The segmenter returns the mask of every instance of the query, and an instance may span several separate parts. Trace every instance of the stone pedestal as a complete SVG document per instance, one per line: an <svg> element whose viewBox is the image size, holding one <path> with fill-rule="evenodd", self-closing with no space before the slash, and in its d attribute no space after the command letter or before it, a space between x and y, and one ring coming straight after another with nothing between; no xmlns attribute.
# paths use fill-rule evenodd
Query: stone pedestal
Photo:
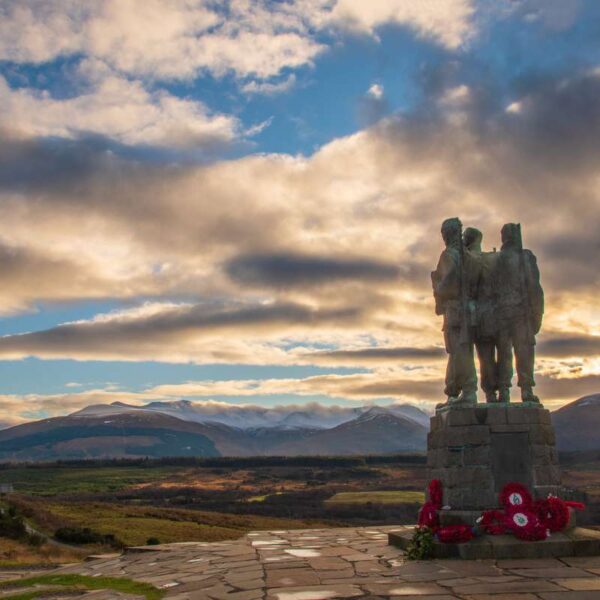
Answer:
<svg viewBox="0 0 600 600"><path fill-rule="evenodd" d="M451 508L439 514L446 524L457 522L472 523L485 510L498 507L498 494L506 483L517 482L524 484L538 498L546 497L550 493L560 496L561 480L554 434L549 411L538 404L517 403L508 405L502 404L482 404L475 407L440 409L431 420L431 430L428 437L428 479L441 479L444 494L443 505Z"/></svg>

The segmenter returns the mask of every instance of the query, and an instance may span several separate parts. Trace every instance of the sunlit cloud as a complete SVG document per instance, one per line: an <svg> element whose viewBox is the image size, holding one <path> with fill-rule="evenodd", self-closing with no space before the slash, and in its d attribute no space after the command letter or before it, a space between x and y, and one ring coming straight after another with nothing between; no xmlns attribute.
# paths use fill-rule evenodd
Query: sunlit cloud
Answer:
<svg viewBox="0 0 600 600"><path fill-rule="evenodd" d="M263 78L276 75L284 68L309 63L323 48L306 30L313 12L304 10L303 3L282 3L231 1L219 6L205 0L129 0L91 1L82 6L80 2L69 0L54 0L41 4L32 0L16 4L9 2L5 3L0 36L0 58L25 62L46 62L59 56L80 53L103 61L124 74L165 78L186 78L206 69L219 77L231 71L240 76L256 75Z"/></svg>
<svg viewBox="0 0 600 600"><path fill-rule="evenodd" d="M470 20L475 7L473 0L430 0L423 5L405 0L376 0L366 3L354 0L294 0L287 2L232 0L218 4L205 0L131 0L89 1L83 6L75 0L54 0L40 4L34 0L27 0L18 3L4 2L0 32L0 59L13 61L43 63L60 56L81 53L104 62L127 75L166 78L187 78L205 69L218 77L231 72L240 77L270 78L277 75L284 69L310 64L326 47L316 35L319 31L348 29L373 34L379 26L391 23L405 25L424 37L454 49L467 38L474 25Z"/></svg>
<svg viewBox="0 0 600 600"><path fill-rule="evenodd" d="M163 91L150 93L139 83L115 76L106 76L86 93L73 98L55 99L47 94L26 89L12 90L0 76L0 103L3 109L0 119L0 126L11 127L28 136L57 136L69 138L92 134L106 136L124 144L136 145L141 144L176 147L208 147L226 144L242 133L236 119L230 116L213 114L199 101L179 98Z"/></svg>
<svg viewBox="0 0 600 600"><path fill-rule="evenodd" d="M409 0L373 0L366 2L359 0L339 0L334 6L331 17L335 21L360 31L373 34L377 27L385 23L398 23L415 29L419 35L433 38L442 44L451 48L455 48L465 41L472 29L470 25L470 20L473 13L475 3L471 0L429 0L423 3L416 3Z"/></svg>

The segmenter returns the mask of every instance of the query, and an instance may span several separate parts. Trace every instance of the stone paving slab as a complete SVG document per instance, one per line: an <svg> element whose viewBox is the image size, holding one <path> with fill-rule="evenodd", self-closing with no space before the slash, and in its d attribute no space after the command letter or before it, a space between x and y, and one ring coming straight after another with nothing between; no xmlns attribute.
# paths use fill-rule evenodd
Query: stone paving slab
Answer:
<svg viewBox="0 0 600 600"><path fill-rule="evenodd" d="M253 532L240 539L226 542L173 544L136 548L120 556L106 556L58 569L53 572L126 577L151 583L165 591L167 600L328 600L332 598L360 598L364 600L394 598L408 600L600 600L600 557L465 560L459 559L437 559L429 561L407 562L401 549L387 545L388 533L407 531L408 527L372 527L366 528ZM94 600L114 599L122 597L114 592L94 593Z"/></svg>

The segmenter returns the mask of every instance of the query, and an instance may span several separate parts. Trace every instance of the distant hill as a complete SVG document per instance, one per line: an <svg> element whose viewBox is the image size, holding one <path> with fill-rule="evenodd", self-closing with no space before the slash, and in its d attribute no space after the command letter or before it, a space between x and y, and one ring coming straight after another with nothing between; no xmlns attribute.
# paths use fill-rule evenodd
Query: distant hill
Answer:
<svg viewBox="0 0 600 600"><path fill-rule="evenodd" d="M94 405L67 416L47 419L20 425L0 431L0 460L47 460L115 457L214 456L369 454L425 450L428 416L417 408L406 405L387 407L368 407L323 411L317 408L269 413L269 409L254 407L244 413L244 407L230 413L221 409L204 412L192 403L184 401L173 403L155 403L142 407L133 406L118 402L108 405ZM230 423L246 425L241 428Z"/></svg>
<svg viewBox="0 0 600 600"><path fill-rule="evenodd" d="M587 451L600 449L600 393L583 397L567 405L552 413L552 419L555 429L557 446L560 451Z"/></svg>
<svg viewBox="0 0 600 600"><path fill-rule="evenodd" d="M186 422L167 415L126 413L101 417L97 416L81 417L74 416L58 417L20 425L0 431L0 457L4 460L44 460L76 458L166 456L220 456L213 439L219 436L207 436L208 428L198 424Z"/></svg>
<svg viewBox="0 0 600 600"><path fill-rule="evenodd" d="M330 455L353 454L377 454L416 450L421 451L426 450L426 441L427 429L422 425L410 419L395 414L383 408L374 407L357 418L326 430L320 430L301 440L290 441L281 445L278 449L283 455Z"/></svg>

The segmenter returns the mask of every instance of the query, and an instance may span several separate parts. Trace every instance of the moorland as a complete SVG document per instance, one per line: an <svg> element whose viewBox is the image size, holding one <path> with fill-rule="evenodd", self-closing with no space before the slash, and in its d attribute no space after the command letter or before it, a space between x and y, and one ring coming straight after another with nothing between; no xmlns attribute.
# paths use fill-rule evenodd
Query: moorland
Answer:
<svg viewBox="0 0 600 600"><path fill-rule="evenodd" d="M4 513L10 510L24 521L33 540L1 538L0 558L5 565L17 562L58 562L80 558L86 554L118 550L125 546L186 541L213 541L237 538L252 530L305 528L414 522L426 483L425 457L422 453L379 456L327 457L284 457L124 459L0 465L0 483L11 483L15 491L2 497ZM600 453L568 453L562 456L564 483L589 506L579 517L580 523L600 524Z"/></svg>

